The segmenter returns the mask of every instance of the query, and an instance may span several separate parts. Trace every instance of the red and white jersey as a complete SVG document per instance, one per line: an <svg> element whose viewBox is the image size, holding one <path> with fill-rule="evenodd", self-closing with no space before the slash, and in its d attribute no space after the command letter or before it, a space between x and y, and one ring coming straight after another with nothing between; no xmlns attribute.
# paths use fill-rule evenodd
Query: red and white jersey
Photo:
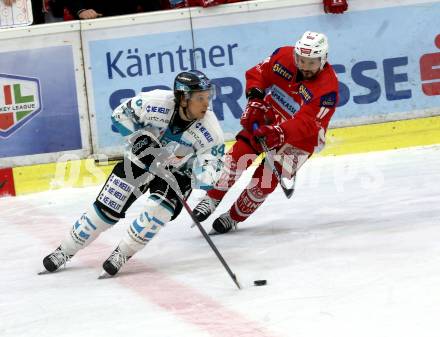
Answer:
<svg viewBox="0 0 440 337"><path fill-rule="evenodd" d="M305 80L295 64L294 47L286 46L278 49L268 58L246 72L246 93L252 88L264 89L266 93L265 101L271 105L276 113L275 119L270 123L280 125L284 131L287 142L311 153L319 143L318 138L322 142L330 120L335 111L338 101L338 82L335 72L330 64L326 63L322 70L313 79Z"/></svg>

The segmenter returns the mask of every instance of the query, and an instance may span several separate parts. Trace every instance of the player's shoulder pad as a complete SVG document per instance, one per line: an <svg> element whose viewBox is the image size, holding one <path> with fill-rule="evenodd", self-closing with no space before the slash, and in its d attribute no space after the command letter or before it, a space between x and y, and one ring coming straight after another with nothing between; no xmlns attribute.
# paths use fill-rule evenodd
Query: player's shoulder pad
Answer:
<svg viewBox="0 0 440 337"><path fill-rule="evenodd" d="M170 90L165 90L157 89L147 92L142 92L132 101L132 105L139 108L144 106L148 113L150 111L154 112L160 111L170 112L174 111L175 102L174 99L174 93Z"/></svg>
<svg viewBox="0 0 440 337"><path fill-rule="evenodd" d="M281 48L278 48L270 55L273 56L277 55Z"/></svg>
<svg viewBox="0 0 440 337"><path fill-rule="evenodd" d="M323 86L324 84L326 88L332 87L337 89L338 85L338 81L337 76L332 66L328 63L327 63L319 74L318 79L321 83Z"/></svg>
<svg viewBox="0 0 440 337"><path fill-rule="evenodd" d="M174 101L174 95L173 91L169 90L156 89L146 92L141 92L138 96L143 99L147 100L154 99L160 101L158 100L169 101Z"/></svg>
<svg viewBox="0 0 440 337"><path fill-rule="evenodd" d="M314 88L314 92L317 96L321 96L328 93L333 92L337 93L339 87L338 80L336 74L331 66L328 63L319 74L315 81L313 86Z"/></svg>
<svg viewBox="0 0 440 337"><path fill-rule="evenodd" d="M290 56L292 56L293 48L295 47L289 46L283 46L278 48L272 53L271 57L278 56L276 57L280 57L283 56L287 54Z"/></svg>

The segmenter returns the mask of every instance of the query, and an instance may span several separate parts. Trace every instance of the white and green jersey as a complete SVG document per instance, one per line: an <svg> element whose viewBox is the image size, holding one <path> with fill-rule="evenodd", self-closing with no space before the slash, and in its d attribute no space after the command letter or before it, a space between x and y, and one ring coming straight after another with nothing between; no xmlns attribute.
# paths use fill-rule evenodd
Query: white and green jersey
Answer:
<svg viewBox="0 0 440 337"><path fill-rule="evenodd" d="M195 183L193 188L210 189L217 179L219 170L222 166L222 159L224 152L224 143L223 132L213 111L209 109L202 119L194 121L182 129L172 121L175 116L175 109L174 92L167 90L154 90L149 92L143 92L119 105L112 114L112 122L122 136L129 136L140 130L147 130L155 135L164 147L173 149L170 161L172 166L185 171L191 170Z"/></svg>

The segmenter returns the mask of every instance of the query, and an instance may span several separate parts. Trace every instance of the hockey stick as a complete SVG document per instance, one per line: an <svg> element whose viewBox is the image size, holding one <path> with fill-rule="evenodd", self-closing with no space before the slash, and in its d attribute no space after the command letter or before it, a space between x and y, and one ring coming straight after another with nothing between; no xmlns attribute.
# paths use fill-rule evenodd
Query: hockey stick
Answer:
<svg viewBox="0 0 440 337"><path fill-rule="evenodd" d="M178 195L180 201L191 217L194 223L195 223L205 239L208 243L224 267L231 278L238 288L238 289L242 289L241 288L240 284L236 276L232 271L220 253L217 248L208 235L200 223L194 215L191 209L187 203L182 197Z"/></svg>
<svg viewBox="0 0 440 337"><path fill-rule="evenodd" d="M285 185L281 175L275 165L274 160L270 152L264 139L260 137L256 137L257 140L265 153L267 162L269 166L273 172L281 187L285 195L288 199L293 195L295 188L296 176L296 172L293 176L292 181L292 186L288 187ZM254 123L253 126L254 131L260 126L256 123Z"/></svg>
<svg viewBox="0 0 440 337"><path fill-rule="evenodd" d="M238 288L238 289L242 289L241 288L240 284L236 276L232 271L219 251L195 216L190 207L181 193L181 192L176 179L173 174L171 177L163 172L153 172L156 170L152 167L151 173L161 178L167 182L170 187L174 190L179 200L179 201L186 210L196 225L211 248L214 252L229 275ZM177 185L177 186L173 188L173 185Z"/></svg>

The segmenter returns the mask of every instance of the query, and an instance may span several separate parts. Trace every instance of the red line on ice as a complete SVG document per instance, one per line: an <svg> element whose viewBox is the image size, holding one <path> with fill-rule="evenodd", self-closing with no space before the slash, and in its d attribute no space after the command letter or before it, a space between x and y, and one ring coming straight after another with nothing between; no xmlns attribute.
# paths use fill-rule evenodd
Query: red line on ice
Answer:
<svg viewBox="0 0 440 337"><path fill-rule="evenodd" d="M193 325L215 337L273 337L277 336L256 322L243 317L240 313L225 307L217 301L200 293L195 289L185 285L150 267L147 264L133 258L126 267L124 271L130 271L129 264L136 269L141 269L145 272L122 275L113 279L133 291L139 296L173 314L182 320ZM67 234L69 226L63 218L58 217L52 213L40 209L29 203L21 203L19 207L9 208L8 214L2 214L3 220L21 226L29 234L37 238L51 249L56 248L62 238ZM96 263L96 256L106 250L110 253L113 248L107 245L94 242L84 251L89 251L87 255L78 254L75 258L83 265L96 267L97 276L101 269L101 265ZM32 223L29 219L33 219ZM48 223L47 219L51 219Z"/></svg>

